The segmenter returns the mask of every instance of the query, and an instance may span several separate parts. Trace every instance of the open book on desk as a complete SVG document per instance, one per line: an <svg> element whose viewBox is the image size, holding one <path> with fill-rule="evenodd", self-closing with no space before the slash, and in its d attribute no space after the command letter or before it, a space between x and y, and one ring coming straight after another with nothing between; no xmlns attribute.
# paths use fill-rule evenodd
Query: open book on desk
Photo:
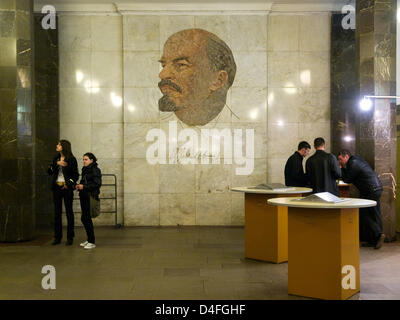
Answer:
<svg viewBox="0 0 400 320"><path fill-rule="evenodd" d="M293 187L287 187L284 185L280 183L269 183L267 184L263 183L253 187L249 187L249 189L261 189L275 191L284 191L295 190L295 188Z"/></svg>
<svg viewBox="0 0 400 320"><path fill-rule="evenodd" d="M309 202L328 203L339 203L351 200L349 199L342 199L328 192L323 192L319 193L316 193L300 199L297 198L290 201L305 202Z"/></svg>

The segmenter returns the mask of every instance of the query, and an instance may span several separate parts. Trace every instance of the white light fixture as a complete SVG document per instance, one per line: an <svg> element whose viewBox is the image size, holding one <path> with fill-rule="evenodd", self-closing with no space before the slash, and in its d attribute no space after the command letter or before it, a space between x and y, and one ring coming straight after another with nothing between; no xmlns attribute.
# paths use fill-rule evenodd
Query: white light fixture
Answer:
<svg viewBox="0 0 400 320"><path fill-rule="evenodd" d="M349 142L353 140L354 139L350 136L345 136L343 139L347 142Z"/></svg>
<svg viewBox="0 0 400 320"><path fill-rule="evenodd" d="M364 111L369 111L372 107L372 103L371 98L378 99L400 99L400 96L383 96L369 95L365 95L361 101L360 102L360 108Z"/></svg>
<svg viewBox="0 0 400 320"><path fill-rule="evenodd" d="M361 110L366 111L367 111L371 110L372 106L372 102L371 99L364 97L360 102L360 106Z"/></svg>

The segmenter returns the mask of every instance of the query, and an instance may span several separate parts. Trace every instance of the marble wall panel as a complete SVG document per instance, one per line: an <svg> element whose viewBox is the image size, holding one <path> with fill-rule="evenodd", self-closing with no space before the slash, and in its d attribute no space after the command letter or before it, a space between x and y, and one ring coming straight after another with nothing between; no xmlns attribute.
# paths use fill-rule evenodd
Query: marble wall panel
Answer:
<svg viewBox="0 0 400 320"><path fill-rule="evenodd" d="M118 87L122 87L122 56L121 52L112 52L92 51L91 60L91 66L92 82L93 86L100 88L106 87L107 88Z"/></svg>
<svg viewBox="0 0 400 320"><path fill-rule="evenodd" d="M196 209L195 194L178 194L175 193L171 194L160 194L159 202L160 204L160 224L166 226L189 225L195 225L196 213Z"/></svg>
<svg viewBox="0 0 400 320"><path fill-rule="evenodd" d="M60 87L65 88L86 88L90 93L92 87L97 87L95 83L92 84L91 67L91 51L60 51L59 81Z"/></svg>
<svg viewBox="0 0 400 320"><path fill-rule="evenodd" d="M91 38L92 50L97 52L102 51L114 51L120 52L122 45L122 18L118 16L91 16Z"/></svg>
<svg viewBox="0 0 400 320"><path fill-rule="evenodd" d="M268 88L294 88L299 87L299 51L294 51L292 52L268 52Z"/></svg>
<svg viewBox="0 0 400 320"><path fill-rule="evenodd" d="M138 51L128 51L124 53L124 87L151 88L155 88L159 80L158 75L160 71L160 66L158 61L161 55L159 51L146 51L142 52Z"/></svg>
<svg viewBox="0 0 400 320"><path fill-rule="evenodd" d="M158 16L154 16L123 15L123 22L124 30L123 34L124 42L124 50L141 51L156 51L160 50L160 20Z"/></svg>
<svg viewBox="0 0 400 320"><path fill-rule="evenodd" d="M160 119L160 112L158 108L158 101L162 95L158 88L124 88L124 122L129 123L157 123Z"/></svg>
<svg viewBox="0 0 400 320"><path fill-rule="evenodd" d="M236 87L232 88L231 95L231 104L233 113L237 116L232 116L232 122L265 122L267 119L266 113L267 107L267 93L266 88L244 88Z"/></svg>
<svg viewBox="0 0 400 320"><path fill-rule="evenodd" d="M159 165L151 165L144 159L124 159L124 193L152 193L159 194Z"/></svg>
<svg viewBox="0 0 400 320"><path fill-rule="evenodd" d="M221 164L200 165L196 165L196 193L226 193L230 191L231 185L231 177L232 165L228 164L221 163Z"/></svg>
<svg viewBox="0 0 400 320"><path fill-rule="evenodd" d="M240 193L232 192L231 195L231 225L236 226L243 226L245 222L244 219L245 219L244 212L244 194Z"/></svg>
<svg viewBox="0 0 400 320"><path fill-rule="evenodd" d="M303 15L299 17L299 50L304 52L313 51L330 51L330 37L331 33L330 22L330 15L326 14L324 15Z"/></svg>
<svg viewBox="0 0 400 320"><path fill-rule="evenodd" d="M330 87L330 63L329 65L330 53L327 51L320 51L318 52L301 52L299 56L299 66L300 78L302 74L310 74L310 76L305 76L307 79L307 81L300 81L300 87Z"/></svg>
<svg viewBox="0 0 400 320"><path fill-rule="evenodd" d="M231 198L230 194L220 194L214 193L212 194L200 194L196 196L196 225L230 225L231 221Z"/></svg>
<svg viewBox="0 0 400 320"><path fill-rule="evenodd" d="M230 20L232 51L258 51L265 52L267 47L267 16L253 16L239 15L237 16L231 16ZM248 34L252 34L251 38Z"/></svg>
<svg viewBox="0 0 400 320"><path fill-rule="evenodd" d="M93 123L92 126L92 149L94 154L99 157L108 158L114 158L118 159L122 158L123 134L123 128L122 124L112 123Z"/></svg>
<svg viewBox="0 0 400 320"><path fill-rule="evenodd" d="M75 40L85 43L85 38L90 38L90 45L83 44L81 50L63 51L60 57L69 67L62 70L63 89L72 88L88 89L91 118L71 118L68 131L87 124L90 134L88 138L90 149L101 159L121 161L122 176L119 181L123 190L124 220L126 225L244 225L243 195L229 192L231 187L253 185L281 177L282 164L293 152L303 135L325 134L326 130L321 128L330 121L328 113L329 103L326 93L329 89L329 47L325 46L324 30L330 26L325 14L315 20L312 15L308 16L216 15L166 15L158 13L154 15L125 15L121 18L94 16L88 18L91 28L89 35ZM236 79L228 93L227 105L218 117L203 127L209 129L255 129L255 151L252 171L247 175L238 175L236 169L243 167L232 160L232 164L161 164L151 165L146 159L146 151L151 142L144 141L149 129L159 128L168 134L169 121L178 121L178 131L189 127L179 122L174 113L159 113L158 100L162 96L158 88L160 66L159 62L166 39L175 32L192 27L205 29L221 37L232 49L237 67ZM114 92L124 100L120 108L116 108L109 102L109 95ZM77 84L76 70L81 71L91 86L85 88L84 80ZM67 35L65 47L75 48L71 37ZM318 124L316 130L302 129L305 124ZM310 40L303 37L301 29L315 38ZM123 48L119 46L118 37L123 38ZM65 18L63 23L68 26L69 20ZM301 73L306 67L309 72ZM194 129L200 133L200 127ZM192 160L197 160L194 153Z"/></svg>
<svg viewBox="0 0 400 320"><path fill-rule="evenodd" d="M254 51L255 52L233 52L237 66L237 70L235 80L232 87L258 87L265 88L267 85L267 73L266 53Z"/></svg>
<svg viewBox="0 0 400 320"><path fill-rule="evenodd" d="M60 88L60 123L87 123L91 122L91 114L92 116L91 107L91 95L87 93L86 89L80 88Z"/></svg>
<svg viewBox="0 0 400 320"><path fill-rule="evenodd" d="M60 51L91 51L92 36L91 27L91 16L84 16L62 15L58 17L58 28L63 31L59 33L59 37Z"/></svg>
<svg viewBox="0 0 400 320"><path fill-rule="evenodd" d="M173 193L184 193L189 194L195 192L196 170L196 166L192 164L183 165L179 164L159 164L159 191L161 194L166 193L170 194Z"/></svg>
<svg viewBox="0 0 400 320"><path fill-rule="evenodd" d="M285 15L277 16L276 15L268 17L268 51L276 51L280 52L285 51L298 51L299 47L299 15Z"/></svg>
<svg viewBox="0 0 400 320"><path fill-rule="evenodd" d="M160 196L158 193L152 194L133 194L125 193L124 198L124 226L154 226L160 224Z"/></svg>
<svg viewBox="0 0 400 320"><path fill-rule="evenodd" d="M86 92L86 97L90 97L91 113L91 119L93 123L123 123L123 105L122 88L115 87L113 88L102 88L96 93L89 94Z"/></svg>

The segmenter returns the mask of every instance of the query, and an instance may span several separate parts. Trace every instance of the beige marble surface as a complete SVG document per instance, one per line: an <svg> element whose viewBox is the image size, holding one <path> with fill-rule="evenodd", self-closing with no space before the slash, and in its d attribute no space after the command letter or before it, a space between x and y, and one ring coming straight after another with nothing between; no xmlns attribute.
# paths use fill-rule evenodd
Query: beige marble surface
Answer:
<svg viewBox="0 0 400 320"><path fill-rule="evenodd" d="M253 189L252 187L235 187L230 190L237 192L249 193L264 194L293 194L304 193L308 193L312 192L312 189L308 188L294 187L289 187L288 186L286 190L272 189L274 190L257 189Z"/></svg>
<svg viewBox="0 0 400 320"><path fill-rule="evenodd" d="M353 208L360 208L371 207L376 206L376 201L363 199L353 198L341 198L344 199L348 199L347 201L338 203L327 203L307 202L303 202L293 201L294 197L288 198L274 198L268 200L268 204L274 205L291 207L323 209L330 209Z"/></svg>
<svg viewBox="0 0 400 320"><path fill-rule="evenodd" d="M160 12L150 15L126 15L122 16L96 15L61 15L59 22L63 31L60 35L60 136L71 141L74 153L80 158L85 152L93 151L102 163L104 170L118 174L119 207L126 225L244 225L244 207L243 194L230 191L233 186L248 186L270 181L283 182L283 165L296 148L299 141L306 140L311 144L316 136L324 136L330 151L330 78L329 67L330 60L329 16L325 14L279 15L232 15L226 12L198 15L189 13L169 15ZM161 94L158 88L160 66L159 62L166 39L175 32L193 27L206 29L222 38L231 47L237 66L236 78L227 96L227 105L218 117L204 127L220 129L255 129L255 143L254 168L249 175L238 175L236 169L243 166L230 159L231 163L225 163L221 152L221 164L150 164L146 159L146 150L151 143L144 140L148 131L159 127L168 134L169 121L178 120L173 113L159 113L158 102ZM112 219L104 217L96 223L113 224ZM177 132L189 127L180 125ZM119 98L113 100L111 94Z"/></svg>

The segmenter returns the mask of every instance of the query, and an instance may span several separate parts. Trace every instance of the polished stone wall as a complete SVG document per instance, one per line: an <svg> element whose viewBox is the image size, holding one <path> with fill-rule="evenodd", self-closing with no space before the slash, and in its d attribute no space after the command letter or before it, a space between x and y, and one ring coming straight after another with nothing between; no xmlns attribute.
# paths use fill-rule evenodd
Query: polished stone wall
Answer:
<svg viewBox="0 0 400 320"><path fill-rule="evenodd" d="M359 55L358 67L359 73L360 95L376 95L387 96L396 94L396 1L392 0L360 0L356 2L357 16L357 22L356 37ZM357 141L356 148L359 154L364 158L374 167L384 186L381 202L384 232L389 240L393 240L396 236L395 193L393 189L393 183L396 178L396 113L394 101L387 99L374 99L374 108L368 112L360 112L357 125Z"/></svg>
<svg viewBox="0 0 400 320"><path fill-rule="evenodd" d="M284 182L284 167L288 156L296 150L298 143L302 140L306 140L312 145L315 138L320 136L324 138L327 144L327 151L331 151L330 126L330 39L331 35L330 26L330 14L322 14L316 15L307 14L303 15L273 15L269 16L268 33L268 172L268 177L270 181Z"/></svg>
<svg viewBox="0 0 400 320"><path fill-rule="evenodd" d="M59 54L60 67L59 72L59 92L60 112L59 116L60 130L60 139L68 139L71 143L73 152L78 161L79 170L81 174L83 154L90 151L94 153L98 159L99 166L104 174L115 174L118 179L118 207L120 222L122 222L123 200L123 109L121 101L123 89L122 84L123 73L122 62L122 20L120 16L112 15L70 15L61 13L58 20ZM110 225L114 223L114 214L103 214L94 220L95 225L104 224ZM102 211L109 211L114 209L113 201L105 199L102 203ZM104 186L102 190L102 197L110 197L114 195L113 188ZM103 177L103 184L113 183L113 178ZM79 199L74 204L75 212L80 212ZM76 214L75 218L78 225L80 224L80 214Z"/></svg>
<svg viewBox="0 0 400 320"><path fill-rule="evenodd" d="M34 236L35 226L34 200L35 194L34 184L35 160L34 140L35 134L35 120L34 97L32 84L33 80L33 65L32 0L11 0L0 2L0 116L0 241L17 241L30 239Z"/></svg>
<svg viewBox="0 0 400 320"><path fill-rule="evenodd" d="M59 68L58 59L58 37L57 24L55 29L44 29L41 24L44 14L34 14L35 50L35 110L36 114L35 121L36 132L35 143L36 148L35 150L36 164L35 168L36 184L36 195L35 204L36 220L38 228L51 226L54 219L54 210L52 193L50 190L50 178L47 173L47 169L56 153L54 148L58 142L60 129L59 120L59 85L58 72Z"/></svg>
<svg viewBox="0 0 400 320"><path fill-rule="evenodd" d="M296 149L299 141L305 139L311 143L316 136L325 136L330 150L330 14L277 15L257 14L232 14L200 15L195 14L171 15L160 13L152 15L127 14L121 15L82 15L60 14L60 122L61 138L70 139L76 157L87 151L95 152L103 173L117 173L119 186L119 206L125 225L244 225L243 195L230 192L231 187L259 184L266 181L283 182L283 169L285 161ZM222 157L221 164L149 163L146 152L151 143L145 140L150 129L160 129L168 134L170 121L177 121L178 132L188 128L172 114L160 113L157 102L161 95L157 85L161 68L159 62L166 39L174 33L187 28L202 28L215 34L227 43L233 52L237 67L235 80L227 98L227 105L216 119L202 127L190 127L200 134L201 129L254 129L254 170L249 174L237 176L235 160ZM113 224L113 216L105 216L95 220L97 224Z"/></svg>
<svg viewBox="0 0 400 320"><path fill-rule="evenodd" d="M332 14L331 33L331 130L332 152L337 155L342 149L347 149L354 154L356 151L356 129L357 115L359 112L359 87L356 60L357 52L355 36L355 29L344 29L341 21L345 18L346 14L337 13Z"/></svg>

